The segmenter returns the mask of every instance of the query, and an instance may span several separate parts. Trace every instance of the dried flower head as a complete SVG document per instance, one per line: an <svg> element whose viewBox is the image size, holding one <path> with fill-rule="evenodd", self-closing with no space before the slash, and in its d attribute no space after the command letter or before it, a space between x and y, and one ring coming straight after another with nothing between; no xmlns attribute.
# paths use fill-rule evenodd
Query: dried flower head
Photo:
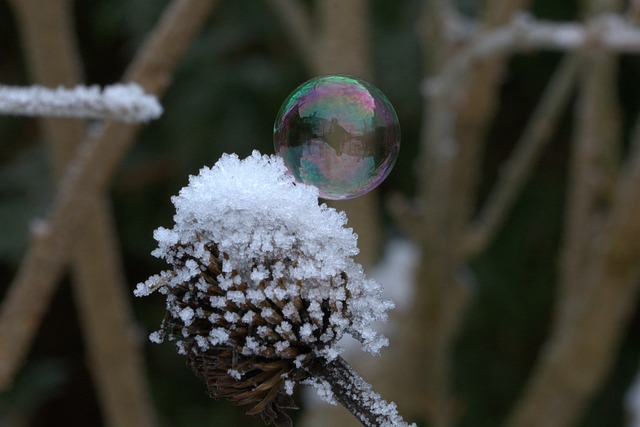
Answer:
<svg viewBox="0 0 640 427"><path fill-rule="evenodd" d="M294 384L301 382L314 382L308 367L322 359L327 363L334 361L341 351L337 341L347 333L360 341L365 351L376 353L388 342L371 327L377 320L384 320L393 303L381 299L379 285L365 276L360 265L352 261L357 252L357 237L347 228L345 215L317 202L317 188L294 182L280 158L254 154L243 160L234 155L224 155L213 168L203 168L173 200L176 208L175 224L172 229L159 228L154 234L159 246L152 254L165 260L172 268L152 277L137 286L136 296L147 295L156 290L166 295L166 317L160 331L151 335L152 340L160 342L165 336L175 341L179 352L187 356L188 364L206 382L211 397L228 399L238 404L254 405L249 412L279 426L292 425L284 410L295 407L291 397Z"/></svg>

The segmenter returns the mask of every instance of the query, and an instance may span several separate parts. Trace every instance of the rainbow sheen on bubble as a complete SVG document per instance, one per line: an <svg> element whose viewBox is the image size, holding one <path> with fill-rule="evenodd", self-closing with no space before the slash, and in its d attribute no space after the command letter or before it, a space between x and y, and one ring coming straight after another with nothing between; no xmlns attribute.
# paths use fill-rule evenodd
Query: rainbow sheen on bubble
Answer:
<svg viewBox="0 0 640 427"><path fill-rule="evenodd" d="M384 94L370 83L353 77L342 75L331 75L313 78L299 86L287 99L278 113L274 126L274 143L276 153L281 157L296 180L316 186L319 190L320 197L334 200L355 198L374 189L388 176L396 161L400 145L400 129L396 112Z"/></svg>

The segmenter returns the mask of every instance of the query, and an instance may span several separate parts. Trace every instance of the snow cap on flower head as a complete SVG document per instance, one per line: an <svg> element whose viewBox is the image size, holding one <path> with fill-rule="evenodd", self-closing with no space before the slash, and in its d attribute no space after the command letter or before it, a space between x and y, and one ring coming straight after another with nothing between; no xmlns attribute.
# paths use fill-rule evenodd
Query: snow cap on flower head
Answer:
<svg viewBox="0 0 640 427"><path fill-rule="evenodd" d="M392 303L381 298L379 284L365 276L360 265L352 260L358 251L356 235L346 226L346 215L318 202L317 188L295 182L279 157L262 155L255 151L243 161L235 155L225 155L211 168L203 168L173 200L176 210L173 229L158 228L154 235L159 247L152 253L171 265L172 269L153 276L136 288L136 296L147 295L156 290L166 295L167 314L161 331L151 335L153 340L161 341L165 334L177 343L178 351L186 355L191 367L207 384L211 397L229 399L239 404L254 404L250 412L280 426L290 425L290 420L283 410L294 406L290 396L294 383L308 380L303 367L311 360L321 358L331 361L341 352L337 341L346 333L361 341L364 351L377 353L388 341L371 327L376 321L385 320ZM266 386L257 388L256 380Z"/></svg>

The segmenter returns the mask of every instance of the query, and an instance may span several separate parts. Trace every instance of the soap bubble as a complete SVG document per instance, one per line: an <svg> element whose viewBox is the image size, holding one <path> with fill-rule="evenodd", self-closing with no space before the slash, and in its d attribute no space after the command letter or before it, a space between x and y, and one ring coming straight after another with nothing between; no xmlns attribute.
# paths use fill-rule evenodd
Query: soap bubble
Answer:
<svg viewBox="0 0 640 427"><path fill-rule="evenodd" d="M396 162L400 145L400 128L396 113L386 96L369 82L345 75L328 75L314 78L300 85L287 99L278 113L274 126L274 143L276 153L281 157L296 180L318 187L320 197L334 200L355 198L374 189L387 177Z"/></svg>

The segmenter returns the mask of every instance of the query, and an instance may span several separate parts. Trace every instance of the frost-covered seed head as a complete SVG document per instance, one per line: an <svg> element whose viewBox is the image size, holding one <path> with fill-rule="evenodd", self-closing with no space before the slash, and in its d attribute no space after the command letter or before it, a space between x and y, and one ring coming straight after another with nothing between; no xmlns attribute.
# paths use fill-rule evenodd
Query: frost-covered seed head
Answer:
<svg viewBox="0 0 640 427"><path fill-rule="evenodd" d="M152 253L171 265L172 269L153 276L136 288L136 295L143 296L157 290L166 295L167 315L160 331L176 342L179 351L187 355L189 365L207 384L210 395L215 398L227 398L239 404L253 404L250 414L260 414L266 422L281 426L290 425L290 420L283 410L294 406L290 396L294 384L306 380L305 363L316 358L334 359L339 353L338 340L347 333L362 342L364 350L375 353L388 342L369 326L376 321L386 319L386 312L393 304L380 298L380 285L365 276L360 265L352 260L357 251L357 237L347 228L345 215L317 202L317 189L294 182L279 157L254 154L243 160L234 155L224 155L213 168L203 168L173 200L176 207L175 224L172 229L159 228L154 235L159 247ZM158 342L162 335L154 332L153 339Z"/></svg>

